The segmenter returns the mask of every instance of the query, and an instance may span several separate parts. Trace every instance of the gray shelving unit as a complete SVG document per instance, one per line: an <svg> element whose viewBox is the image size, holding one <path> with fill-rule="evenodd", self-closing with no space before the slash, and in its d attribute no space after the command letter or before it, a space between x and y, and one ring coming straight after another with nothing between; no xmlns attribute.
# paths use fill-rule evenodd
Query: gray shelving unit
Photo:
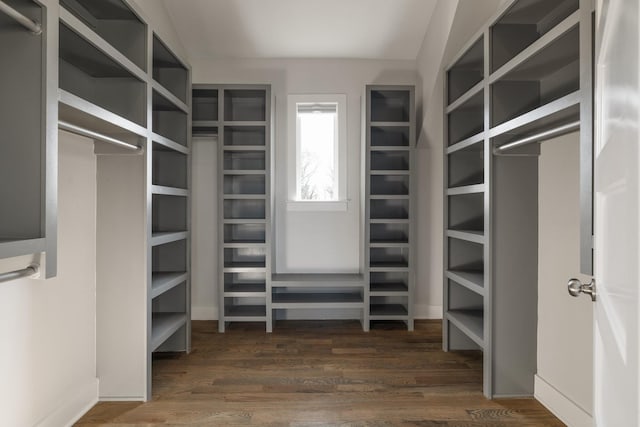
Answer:
<svg viewBox="0 0 640 427"><path fill-rule="evenodd" d="M152 33L149 43L151 47L151 80L148 86L151 118L151 145L147 152L147 175L151 174L146 204L150 206L148 223L151 227L147 257L150 261L148 303L151 328L148 337L149 359L154 352L190 352L191 342L190 229L190 164L191 84L189 67L164 44L157 34Z"/></svg>
<svg viewBox="0 0 640 427"><path fill-rule="evenodd" d="M271 186L272 179L271 116L271 94L269 85L219 85L199 84L193 86L193 117L192 132L194 136L217 136L219 146L218 157L219 232L220 238L218 290L219 294L219 331L223 332L231 322L264 322L267 333L272 331L271 286L272 256L272 215Z"/></svg>
<svg viewBox="0 0 640 427"><path fill-rule="evenodd" d="M445 110L445 228L443 345L445 350L480 349L484 354L484 394L488 397L532 396L536 368L538 199L537 146L526 145L504 155L501 148L529 136L540 142L535 135L579 121L583 156L590 159L592 119L592 2L584 0L515 0L507 3L470 41L446 71ZM583 253L583 273L591 273L591 244ZM583 240L591 242L591 218L589 214L584 218L587 223ZM585 206L590 206L590 182L585 181Z"/></svg>
<svg viewBox="0 0 640 427"><path fill-rule="evenodd" d="M412 152L415 141L415 98L414 88L410 86L371 86L366 86L364 164L364 260L365 330L369 329L370 323L379 320L395 320L405 322L409 330L413 330L413 298L414 278L413 265L414 247L413 204Z"/></svg>
<svg viewBox="0 0 640 427"><path fill-rule="evenodd" d="M189 66L166 46L135 4L122 0L99 2L88 0L61 0L59 31L59 78L58 101L60 121L140 147L137 151L114 147L96 141L94 151L97 155L98 232L97 245L98 367L100 379L100 397L104 399L148 400L152 394L152 353L168 351L188 352L190 348L190 163L191 86Z"/></svg>
<svg viewBox="0 0 640 427"><path fill-rule="evenodd" d="M0 167L2 178L0 182L0 197L2 201L0 212L0 259L42 253L46 253L46 268L41 277L55 277L57 270L56 204L57 196L57 122L58 118L56 85L58 64L58 57L54 53L58 43L58 7L56 1L7 0L6 4L28 19L40 25L42 32L36 35L3 13L0 13L0 49L3 53L3 64L0 68L0 90L2 97L0 104Z"/></svg>

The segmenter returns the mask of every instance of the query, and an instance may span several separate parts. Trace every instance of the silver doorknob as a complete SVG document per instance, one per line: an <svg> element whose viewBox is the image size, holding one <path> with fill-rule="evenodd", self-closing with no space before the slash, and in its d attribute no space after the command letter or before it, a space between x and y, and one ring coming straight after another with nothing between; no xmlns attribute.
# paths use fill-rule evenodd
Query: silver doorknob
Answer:
<svg viewBox="0 0 640 427"><path fill-rule="evenodd" d="M569 294L574 297L578 297L582 293L587 294L591 296L592 301L596 301L596 292L595 279L592 279L589 284L584 284L578 279L573 278L568 281L568 286L567 284Z"/></svg>

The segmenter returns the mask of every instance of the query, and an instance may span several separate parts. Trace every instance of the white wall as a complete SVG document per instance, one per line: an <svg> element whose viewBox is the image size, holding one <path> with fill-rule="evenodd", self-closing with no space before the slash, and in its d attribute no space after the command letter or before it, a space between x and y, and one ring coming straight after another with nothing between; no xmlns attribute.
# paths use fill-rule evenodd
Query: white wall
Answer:
<svg viewBox="0 0 640 427"><path fill-rule="evenodd" d="M191 277L192 319L199 320L216 319L218 311L217 301L218 257L217 194L217 139L211 138L193 138L192 143L192 182L191 249L192 268Z"/></svg>
<svg viewBox="0 0 640 427"><path fill-rule="evenodd" d="M443 229L444 225L443 212L443 170L444 154L443 147L447 144L443 141L444 123L444 78L443 70L450 64L454 57L496 11L501 0L456 0L439 0L426 33L425 39L417 60L418 71L421 79L422 97L418 110L422 113L418 121L419 136L416 153L417 163L416 167L419 187L417 205L418 260L417 264L416 312L419 317L442 317L443 261Z"/></svg>
<svg viewBox="0 0 640 427"><path fill-rule="evenodd" d="M96 316L95 302L96 240L96 160L93 154L93 144L86 139L61 132L59 142L59 168L58 277L46 281L23 279L0 284L0 338L4 346L0 356L0 426L59 426L67 424L86 410L96 401L97 393L95 340ZM22 257L18 259L0 260L0 271L24 268L32 257Z"/></svg>
<svg viewBox="0 0 640 427"><path fill-rule="evenodd" d="M566 284L569 279L575 277L586 283L591 279L579 274L580 267L579 243L580 239L579 170L579 135L574 133L541 144L541 155L539 161L539 243L538 292L538 370L535 389L536 397L551 409L565 422L571 425L591 425L593 382L593 308L591 300L585 296L576 299L568 295Z"/></svg>
<svg viewBox="0 0 640 427"><path fill-rule="evenodd" d="M177 55L183 60L188 62L189 58L176 32L166 8L164 2L156 0L131 0L131 3L137 6L142 12L142 16L147 22L152 24L155 32L166 45Z"/></svg>
<svg viewBox="0 0 640 427"><path fill-rule="evenodd" d="M271 83L274 97L275 129L275 176L277 267L278 272L311 271L358 271L360 260L360 207L358 201L360 197L361 103L366 84L418 84L414 61L332 60L239 60L201 61L197 60L192 63L194 83ZM346 212L327 213L301 212L286 212L287 186L287 148L286 143L287 127L286 109L287 95L291 93L338 93L347 95L348 146L347 187L350 209ZM209 281L197 279L193 281L194 295L207 295L210 300L205 303L194 298L193 307L214 306L214 295L199 286L215 286ZM202 199L197 205L211 207L211 199L217 196L205 184L194 183L193 199ZM193 179L207 175L199 167L208 167L205 162L193 162ZM201 227L210 228L212 224L204 224L194 216L193 235L198 235ZM198 266L194 266L194 278L203 276ZM208 259L213 259L210 247L209 253L204 256ZM210 221L217 221L214 216Z"/></svg>

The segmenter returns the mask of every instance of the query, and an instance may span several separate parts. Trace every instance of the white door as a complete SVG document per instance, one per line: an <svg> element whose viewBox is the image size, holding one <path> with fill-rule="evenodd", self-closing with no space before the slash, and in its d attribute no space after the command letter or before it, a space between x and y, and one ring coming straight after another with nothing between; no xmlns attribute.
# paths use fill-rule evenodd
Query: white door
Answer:
<svg viewBox="0 0 640 427"><path fill-rule="evenodd" d="M640 284L639 265L640 222L639 195L639 143L640 85L638 13L639 0L597 0L596 55L596 126L594 151L595 261L594 269L598 296L595 305L594 353L595 375L594 418L597 426L610 427L640 426L639 409L639 304L638 300Z"/></svg>

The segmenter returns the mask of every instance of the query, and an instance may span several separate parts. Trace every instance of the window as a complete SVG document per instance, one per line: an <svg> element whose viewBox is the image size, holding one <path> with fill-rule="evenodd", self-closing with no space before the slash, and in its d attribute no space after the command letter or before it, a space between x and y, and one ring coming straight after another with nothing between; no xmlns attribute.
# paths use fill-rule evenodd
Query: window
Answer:
<svg viewBox="0 0 640 427"><path fill-rule="evenodd" d="M346 95L290 95L288 108L290 160L289 175L289 210L346 210Z"/></svg>

